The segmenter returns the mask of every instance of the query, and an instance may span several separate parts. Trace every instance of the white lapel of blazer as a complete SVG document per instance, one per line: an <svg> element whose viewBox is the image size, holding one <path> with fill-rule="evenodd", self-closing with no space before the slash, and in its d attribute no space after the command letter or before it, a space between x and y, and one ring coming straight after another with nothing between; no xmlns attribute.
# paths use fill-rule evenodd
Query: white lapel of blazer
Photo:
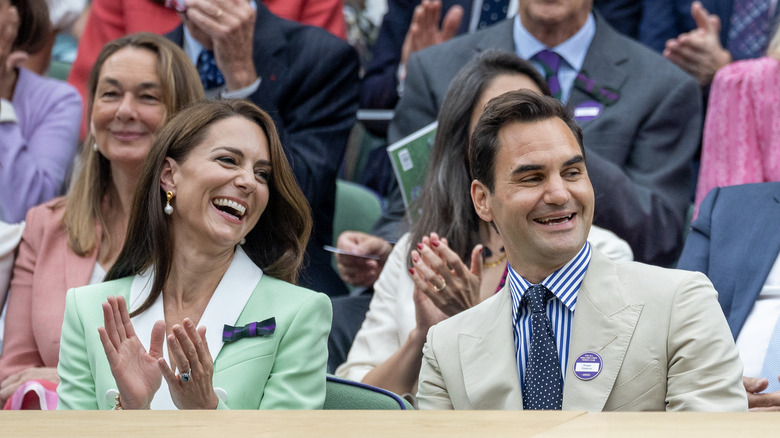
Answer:
<svg viewBox="0 0 780 438"><path fill-rule="evenodd" d="M216 360L223 346L222 337L224 324L235 325L248 300L254 291L263 274L261 269L255 265L242 249L238 248L235 253L234 258L217 287L197 325L206 327L206 338L212 359ZM144 347L148 349L152 328L155 321L164 319L163 300L159 297L152 306L145 312L133 318L133 322L136 332ZM153 281L153 273L149 270L143 274L135 277L131 288L128 307L133 310L139 307L148 295ZM167 360L167 348L164 348L164 356Z"/></svg>
<svg viewBox="0 0 780 438"><path fill-rule="evenodd" d="M202 316L199 324L206 327L206 338L211 356L215 361L223 348L222 336L224 325L226 324L235 326L243 310L254 291L263 274L261 269L255 265L242 249L238 247L235 252L234 259L217 287Z"/></svg>
<svg viewBox="0 0 780 438"><path fill-rule="evenodd" d="M464 328L457 338L466 395L473 409L493 409L522 410L522 398L516 362L512 328L511 296L506 285L478 317L469 319L482 324Z"/></svg>
<svg viewBox="0 0 780 438"><path fill-rule="evenodd" d="M611 392L644 305L643 303L627 304L621 293L619 281L614 264L594 247L592 259L578 295L572 326L572 335L569 347L569 357L564 387L563 410L601 411ZM602 369L599 375L588 381L581 380L574 375L573 369L576 358L586 352L596 352L602 359Z"/></svg>

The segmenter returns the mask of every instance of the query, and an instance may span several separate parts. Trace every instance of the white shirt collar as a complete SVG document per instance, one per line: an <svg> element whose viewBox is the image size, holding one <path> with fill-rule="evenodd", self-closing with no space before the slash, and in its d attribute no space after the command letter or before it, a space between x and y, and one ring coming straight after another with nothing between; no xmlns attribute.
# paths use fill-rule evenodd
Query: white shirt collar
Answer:
<svg viewBox="0 0 780 438"><path fill-rule="evenodd" d="M517 54L524 59L529 59L542 50L548 49L554 51L559 55L576 71L580 71L584 62L589 47L595 34L595 20L592 12L588 17L585 24L570 38L557 46L553 47L547 47L533 36L522 24L519 15L515 16L514 21L514 37Z"/></svg>

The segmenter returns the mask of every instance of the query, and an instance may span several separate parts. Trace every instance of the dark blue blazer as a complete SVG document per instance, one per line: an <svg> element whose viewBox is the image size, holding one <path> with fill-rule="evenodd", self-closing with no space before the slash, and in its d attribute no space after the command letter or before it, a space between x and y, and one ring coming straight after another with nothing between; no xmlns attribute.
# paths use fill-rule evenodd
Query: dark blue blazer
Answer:
<svg viewBox="0 0 780 438"><path fill-rule="evenodd" d="M601 14L612 27L623 34L637 40L639 30L639 26L643 11L643 0L594 0L593 5L594 9L598 10Z"/></svg>
<svg viewBox="0 0 780 438"><path fill-rule="evenodd" d="M690 13L691 4L694 0L643 0L642 17L639 26L639 41L659 52L663 51L667 39L675 38L680 34L695 29L696 25ZM726 46L733 0L700 0L702 4L709 12L718 16L721 21L721 42L724 47Z"/></svg>
<svg viewBox="0 0 780 438"><path fill-rule="evenodd" d="M330 266L330 255L321 248L334 242L332 234L336 179L345 151L349 133L355 122L359 89L359 63L357 53L348 43L317 27L302 25L274 15L258 1L253 47L254 64L261 83L258 90L248 98L271 115L276 125L281 141L298 183L311 206L314 225L312 236L307 253L306 267L300 282L306 287L332 295L346 292L346 288ZM183 26L179 27L166 36L178 45L183 45Z"/></svg>
<svg viewBox="0 0 780 438"><path fill-rule="evenodd" d="M719 294L718 298L735 340L743 326L780 251L780 221L780 182L773 182L716 188L709 193L701 205L698 218L693 222L677 267L681 269L700 271L709 277Z"/></svg>

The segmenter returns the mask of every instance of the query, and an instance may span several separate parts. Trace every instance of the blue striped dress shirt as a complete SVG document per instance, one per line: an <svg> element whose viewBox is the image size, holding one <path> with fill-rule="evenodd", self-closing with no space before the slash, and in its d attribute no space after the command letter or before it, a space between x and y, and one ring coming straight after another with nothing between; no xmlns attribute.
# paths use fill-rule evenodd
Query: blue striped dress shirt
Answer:
<svg viewBox="0 0 780 438"><path fill-rule="evenodd" d="M546 305L546 312L555 334L562 375L565 379L571 333L571 324L579 290L591 258L591 250L590 245L587 241L584 246L572 260L543 280L541 284L548 288L557 298L549 300ZM521 386L524 387L524 374L528 358L531 335L531 315L527 306L520 306L523 295L532 284L518 274L509 265L508 272L508 282L513 305L513 326L516 358Z"/></svg>

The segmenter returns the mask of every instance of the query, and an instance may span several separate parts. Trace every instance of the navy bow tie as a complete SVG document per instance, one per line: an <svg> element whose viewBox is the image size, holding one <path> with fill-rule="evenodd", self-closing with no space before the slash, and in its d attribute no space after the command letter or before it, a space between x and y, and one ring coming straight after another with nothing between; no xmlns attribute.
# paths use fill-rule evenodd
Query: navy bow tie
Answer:
<svg viewBox="0 0 780 438"><path fill-rule="evenodd" d="M274 333L276 327L275 318L272 317L260 322L253 322L243 326L236 327L228 325L224 325L222 338L223 342L228 343L236 341L246 337L268 336Z"/></svg>

